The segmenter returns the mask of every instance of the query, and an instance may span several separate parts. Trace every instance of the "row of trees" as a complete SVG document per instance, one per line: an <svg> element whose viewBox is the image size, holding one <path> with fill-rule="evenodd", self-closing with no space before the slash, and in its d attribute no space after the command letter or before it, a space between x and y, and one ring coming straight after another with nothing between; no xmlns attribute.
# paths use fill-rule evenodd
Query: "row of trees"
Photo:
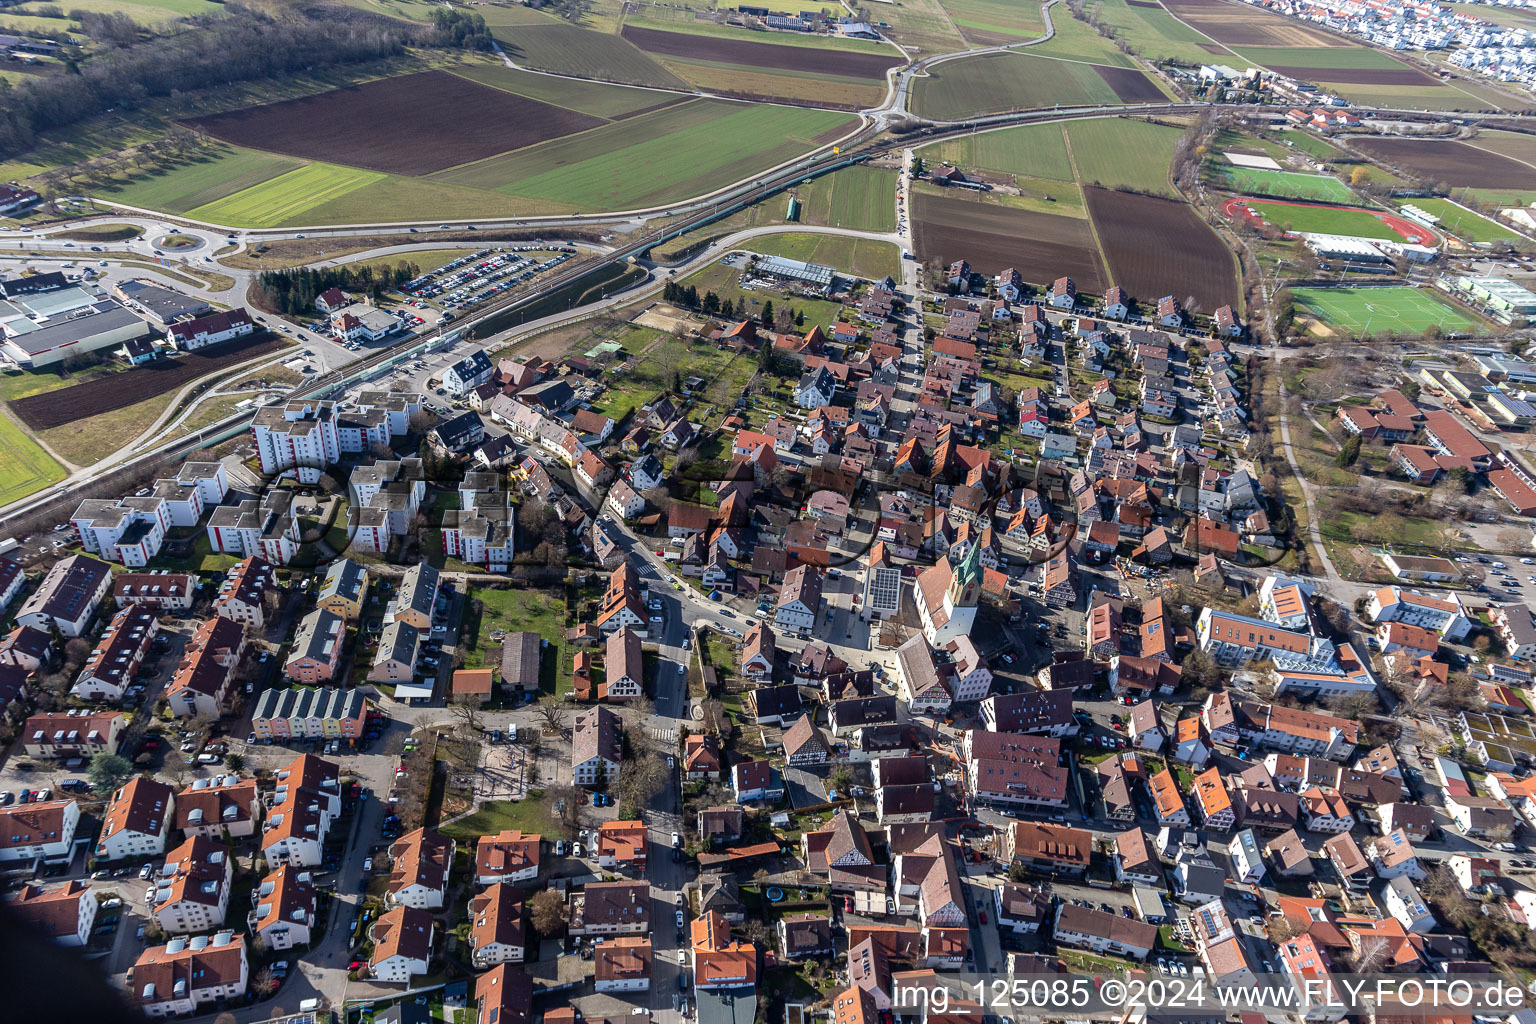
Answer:
<svg viewBox="0 0 1536 1024"><path fill-rule="evenodd" d="M420 274L419 266L402 260L391 267L375 268L368 265L329 267L303 267L281 270L264 271L259 274L252 295L252 301L260 307L287 314L297 314L313 310L316 297L333 287L347 292L367 294L377 298L387 291L398 288Z"/></svg>
<svg viewBox="0 0 1536 1024"><path fill-rule="evenodd" d="M764 302L760 313L753 316L745 306L738 308L730 297L723 299L712 290L700 294L696 286L685 286L670 280L663 288L663 300L677 306L698 310L710 316L756 320L766 327L786 331L793 327L803 327L806 321L803 311L791 308L779 307L777 314L772 300Z"/></svg>

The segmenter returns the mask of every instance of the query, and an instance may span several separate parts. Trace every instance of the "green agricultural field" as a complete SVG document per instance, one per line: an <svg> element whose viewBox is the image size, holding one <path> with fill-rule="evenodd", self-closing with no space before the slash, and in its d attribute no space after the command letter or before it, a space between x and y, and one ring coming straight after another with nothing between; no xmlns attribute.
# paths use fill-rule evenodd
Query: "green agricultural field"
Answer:
<svg viewBox="0 0 1536 1024"><path fill-rule="evenodd" d="M1084 185L1098 184L1108 188L1124 187L1157 195L1174 195L1167 177L1175 141L1183 134L1179 128L1126 118L1105 118L1071 123L1065 126L1071 154L1079 182Z"/></svg>
<svg viewBox="0 0 1536 1024"><path fill-rule="evenodd" d="M510 68L498 64L453 68L454 73L478 83L599 117L614 118L683 98L671 93L610 85L605 83L553 77Z"/></svg>
<svg viewBox="0 0 1536 1024"><path fill-rule="evenodd" d="M872 53L897 56L896 51L887 44L875 41L792 32L766 32L698 20L689 12L677 12L673 9L663 8L657 10L686 14L686 17L665 18L649 13L639 16L626 16L623 25L660 31L674 32L706 37L747 41L760 44L783 45L833 51Z"/></svg>
<svg viewBox="0 0 1536 1024"><path fill-rule="evenodd" d="M193 219L244 227L273 227L305 215L313 209L385 178L382 173L321 163L314 163L267 180L241 192L188 211L188 216Z"/></svg>
<svg viewBox="0 0 1536 1024"><path fill-rule="evenodd" d="M900 4L883 5L878 16L889 23L885 30L893 39L909 49L924 54L953 52L967 48L967 43L942 6L940 0L905 0Z"/></svg>
<svg viewBox="0 0 1536 1024"><path fill-rule="evenodd" d="M541 22L508 27L491 24L492 33L514 59L536 69L580 76L597 76L610 81L672 89L686 89L686 83L640 49L618 36L589 30L539 14ZM488 23L492 21L491 8L484 8Z"/></svg>
<svg viewBox="0 0 1536 1024"><path fill-rule="evenodd" d="M1472 330L1475 324L1454 309L1422 291L1411 287L1385 287L1381 288L1294 288L1292 294L1296 304L1331 325L1359 334L1384 334L1390 332L1415 335L1435 325L1448 332Z"/></svg>
<svg viewBox="0 0 1536 1024"><path fill-rule="evenodd" d="M63 467L7 415L0 413L0 506L16 501L63 479L66 475Z"/></svg>
<svg viewBox="0 0 1536 1024"><path fill-rule="evenodd" d="M92 13L123 13L141 24L149 25L219 10L221 5L205 0L70 0L67 9L71 14L76 11ZM27 14L46 4L34 2L15 6L9 9L20 14Z"/></svg>
<svg viewBox="0 0 1536 1024"><path fill-rule="evenodd" d="M1338 69L1357 69L1396 70L1404 67L1403 63L1384 52L1362 45L1355 46L1317 47L1242 46L1238 52L1248 60L1263 67L1278 66L1321 70Z"/></svg>
<svg viewBox="0 0 1536 1024"><path fill-rule="evenodd" d="M1299 233L1335 234L1355 237L1402 241L1402 237L1375 216L1365 210L1269 203L1257 199L1252 204L1273 226Z"/></svg>
<svg viewBox="0 0 1536 1024"><path fill-rule="evenodd" d="M1411 205L1440 218L1439 225L1451 234L1470 242L1485 242L1508 241L1522 237L1515 231L1446 199L1432 198L1416 198L1399 202L1399 206Z"/></svg>
<svg viewBox="0 0 1536 1024"><path fill-rule="evenodd" d="M1536 189L1524 190L1516 190L1497 188L1470 188L1465 190L1466 194L1482 202L1504 207L1536 206Z"/></svg>
<svg viewBox="0 0 1536 1024"><path fill-rule="evenodd" d="M1139 55L1151 61L1176 60L1195 65L1206 64L1224 57L1223 47L1160 7L1134 7L1121 0L1090 0L1084 10L1102 22L1118 30L1118 35Z"/></svg>
<svg viewBox="0 0 1536 1024"><path fill-rule="evenodd" d="M151 171L112 188L102 190L103 195L118 203L175 213L183 213L219 200L305 166L300 159L235 147L225 147L216 153L184 164Z"/></svg>
<svg viewBox="0 0 1536 1024"><path fill-rule="evenodd" d="M1239 167L1219 160L1210 165L1222 182L1236 191L1252 195L1346 203L1355 201L1355 196L1345 184L1331 176Z"/></svg>
<svg viewBox="0 0 1536 1024"><path fill-rule="evenodd" d="M949 15L951 21L975 42L983 45L1001 41L991 37L1006 36L1021 39L1034 39L1044 34L1044 22L1041 12L1042 5L1036 0L942 0L942 6Z"/></svg>
<svg viewBox="0 0 1536 1024"><path fill-rule="evenodd" d="M963 169L975 168L999 173L1067 181L1074 180L1061 125L1054 123L1021 126L969 135L952 141L935 143L918 151L928 163L948 161Z"/></svg>
<svg viewBox="0 0 1536 1024"><path fill-rule="evenodd" d="M438 182L387 174L380 180L289 216L283 226L365 223L402 219L432 222L441 219L535 215L577 212L571 204L525 198Z"/></svg>
<svg viewBox="0 0 1536 1024"><path fill-rule="evenodd" d="M803 207L800 222L872 231L896 231L895 195L898 171L857 165L814 179L810 184L796 187L796 195ZM768 202L787 205L787 200L776 198Z"/></svg>
<svg viewBox="0 0 1536 1024"><path fill-rule="evenodd" d="M1029 52L1033 54L1119 67L1136 67L1134 60L1117 49L1111 41L1098 34L1095 29L1071 16L1064 4L1052 9L1052 18L1055 34L1050 40L1029 48Z"/></svg>
<svg viewBox="0 0 1536 1024"><path fill-rule="evenodd" d="M762 105L749 106L715 101L696 101L655 115L612 125L443 173L441 180L481 187L496 187L508 194L605 210L640 208L698 194L742 178L813 148L813 139L853 124L851 116L840 112ZM656 130L663 123L673 130Z"/></svg>
<svg viewBox="0 0 1536 1024"><path fill-rule="evenodd" d="M917 115L943 120L955 120L975 114L1065 105L1121 103L1117 95L1091 64L1033 56L1033 47L1029 53L996 53L949 61L931 69L927 76L916 80L912 106Z"/></svg>
<svg viewBox="0 0 1536 1024"><path fill-rule="evenodd" d="M840 235L800 232L787 232L754 238L742 243L742 248L768 255L775 255L820 264L874 280L899 274L900 252L894 244Z"/></svg>

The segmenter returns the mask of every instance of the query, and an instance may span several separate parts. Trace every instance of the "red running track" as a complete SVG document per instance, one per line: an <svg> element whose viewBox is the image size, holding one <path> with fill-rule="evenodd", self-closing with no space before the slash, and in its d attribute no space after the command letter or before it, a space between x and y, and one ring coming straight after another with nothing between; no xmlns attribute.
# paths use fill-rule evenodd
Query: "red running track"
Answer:
<svg viewBox="0 0 1536 1024"><path fill-rule="evenodd" d="M1322 204L1242 197L1230 199L1222 206L1224 214L1233 219L1240 217L1262 223L1265 219L1256 206L1269 206L1317 208L1366 213L1383 223L1395 232L1407 243L1413 236L1426 237L1432 241L1416 243L1437 246L1443 243L1442 239L1433 229L1398 216L1371 209Z"/></svg>

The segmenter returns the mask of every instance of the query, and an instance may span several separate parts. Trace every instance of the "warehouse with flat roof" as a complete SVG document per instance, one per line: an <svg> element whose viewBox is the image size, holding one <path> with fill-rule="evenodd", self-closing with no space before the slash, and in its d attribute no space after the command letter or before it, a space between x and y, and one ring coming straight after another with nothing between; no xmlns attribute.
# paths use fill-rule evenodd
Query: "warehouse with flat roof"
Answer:
<svg viewBox="0 0 1536 1024"><path fill-rule="evenodd" d="M94 294L76 284L46 290L18 293L0 301L0 333L4 355L23 369L37 369L73 356L116 346L151 334L151 326L113 298Z"/></svg>
<svg viewBox="0 0 1536 1024"><path fill-rule="evenodd" d="M825 292L831 289L835 275L834 268L776 256L763 256L758 258L754 268L757 274L814 286Z"/></svg>

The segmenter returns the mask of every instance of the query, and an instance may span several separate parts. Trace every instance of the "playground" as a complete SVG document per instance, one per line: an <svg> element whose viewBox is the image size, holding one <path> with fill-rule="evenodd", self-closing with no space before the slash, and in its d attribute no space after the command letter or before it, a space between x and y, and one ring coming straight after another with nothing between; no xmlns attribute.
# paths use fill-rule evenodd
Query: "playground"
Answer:
<svg viewBox="0 0 1536 1024"><path fill-rule="evenodd" d="M1476 328L1475 323L1459 312L1422 291L1411 287L1381 287L1377 288L1294 288L1292 293L1296 306L1333 326L1357 335L1394 333L1406 336L1422 334L1433 326L1446 333L1468 332Z"/></svg>

